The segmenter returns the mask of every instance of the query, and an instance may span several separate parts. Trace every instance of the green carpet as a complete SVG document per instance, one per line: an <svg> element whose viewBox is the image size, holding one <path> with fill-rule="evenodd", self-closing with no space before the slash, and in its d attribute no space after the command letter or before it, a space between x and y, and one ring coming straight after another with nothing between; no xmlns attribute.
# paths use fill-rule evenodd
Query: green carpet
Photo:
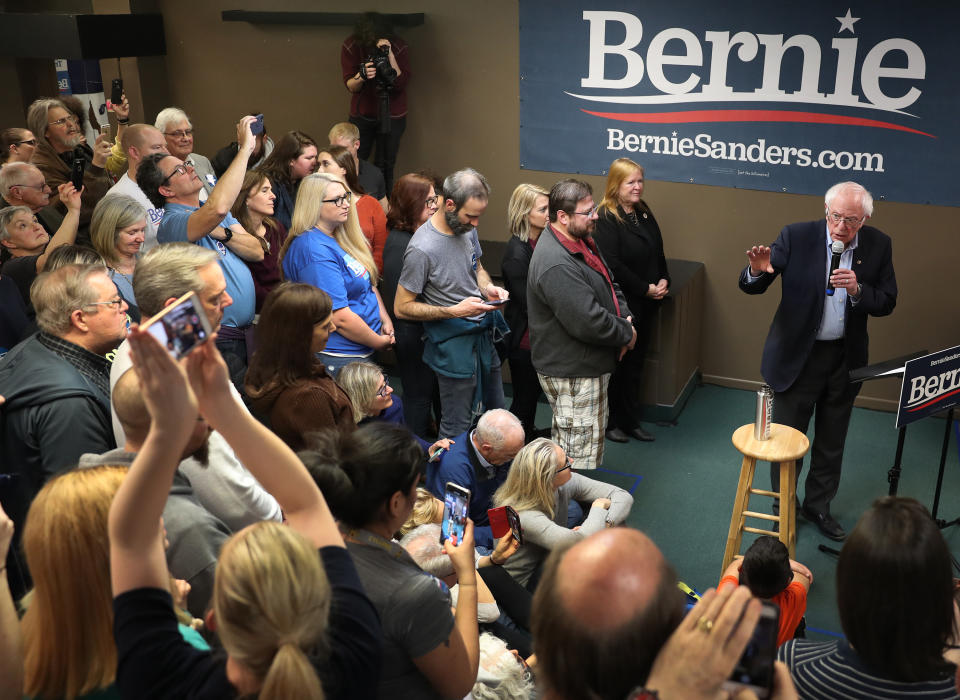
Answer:
<svg viewBox="0 0 960 700"><path fill-rule="evenodd" d="M718 582L742 457L729 440L735 429L754 420L755 393L706 385L697 388L675 426L644 425L657 437L655 442L606 443L604 468L588 475L633 490L635 502L628 524L644 531L655 541L674 566L682 580L702 592ZM897 439L893 414L857 408L853 413L845 450L844 469L839 492L831 507L832 514L849 532L872 501L888 493L887 473L893 463ZM841 633L835 594L835 557L817 550L820 543L840 547L821 535L815 526L798 516L796 559L810 567L815 579L809 595L807 613L808 638L821 639ZM908 427L898 494L915 498L931 509L945 421L928 418ZM956 443L952 438L938 517L950 520L960 515L960 471ZM951 527L943 532L955 556L960 552L960 527ZM769 488L767 463L757 464L756 487ZM770 499L754 495L751 508L770 513ZM549 406L540 405L537 426L549 425ZM741 553L756 536L746 533ZM804 468L798 489L801 502L803 497ZM762 527L760 520L747 523Z"/></svg>

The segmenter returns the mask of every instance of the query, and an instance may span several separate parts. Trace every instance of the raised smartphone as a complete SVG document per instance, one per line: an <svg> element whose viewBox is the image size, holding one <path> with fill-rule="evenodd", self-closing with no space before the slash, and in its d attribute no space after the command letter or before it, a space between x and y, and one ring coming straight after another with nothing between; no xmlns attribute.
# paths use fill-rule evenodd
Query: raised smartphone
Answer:
<svg viewBox="0 0 960 700"><path fill-rule="evenodd" d="M189 353L210 338L212 331L209 321L195 292L189 292L167 307L144 324L144 328L158 339L176 360Z"/></svg>
<svg viewBox="0 0 960 700"><path fill-rule="evenodd" d="M462 541L467 521L471 494L470 490L462 487L452 482L447 482L445 486L444 499L444 512L441 524L440 542L445 543L447 539L453 539L455 545Z"/></svg>
<svg viewBox="0 0 960 700"><path fill-rule="evenodd" d="M730 678L724 682L723 689L735 693L744 688L751 690L761 700L767 699L772 691L774 668L777 652L777 637L779 625L779 606L768 601L762 601L763 607L759 620L752 636Z"/></svg>
<svg viewBox="0 0 960 700"><path fill-rule="evenodd" d="M119 78L112 79L111 88L111 101L112 105L121 105L123 97L123 80Z"/></svg>

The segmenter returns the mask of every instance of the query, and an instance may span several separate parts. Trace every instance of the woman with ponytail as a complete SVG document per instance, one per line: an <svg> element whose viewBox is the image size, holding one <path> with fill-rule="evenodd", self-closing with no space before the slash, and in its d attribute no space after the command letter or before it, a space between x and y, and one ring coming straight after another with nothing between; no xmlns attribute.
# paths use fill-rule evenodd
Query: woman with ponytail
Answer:
<svg viewBox="0 0 960 700"><path fill-rule="evenodd" d="M123 698L229 698L254 695L262 700L372 697L379 677L381 632L375 609L367 598L326 502L296 454L232 398L226 365L213 343L207 342L177 364L149 332L135 327L130 334L131 355L152 420L150 431L112 505L109 520L111 573L118 661L116 684ZM215 577L212 610L206 622L220 637L227 658L192 650L179 639L169 609L159 517L183 448L195 424L198 410L283 507L287 525L262 521L237 532L222 548Z"/></svg>

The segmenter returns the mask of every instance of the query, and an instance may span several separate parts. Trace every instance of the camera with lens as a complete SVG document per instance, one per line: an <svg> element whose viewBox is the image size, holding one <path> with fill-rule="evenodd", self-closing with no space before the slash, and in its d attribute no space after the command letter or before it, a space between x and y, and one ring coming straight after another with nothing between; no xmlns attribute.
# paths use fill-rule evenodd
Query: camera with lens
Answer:
<svg viewBox="0 0 960 700"><path fill-rule="evenodd" d="M397 73L390 64L389 58L390 46L385 44L376 49L375 54L364 63L373 63L376 73L375 78L377 87L383 89L392 87L397 78Z"/></svg>

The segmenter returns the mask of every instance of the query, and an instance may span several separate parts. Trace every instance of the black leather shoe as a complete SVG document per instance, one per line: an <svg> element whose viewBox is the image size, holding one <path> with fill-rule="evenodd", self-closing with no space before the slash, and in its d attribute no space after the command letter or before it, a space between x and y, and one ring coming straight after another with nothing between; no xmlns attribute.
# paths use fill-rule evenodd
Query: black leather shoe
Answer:
<svg viewBox="0 0 960 700"><path fill-rule="evenodd" d="M627 431L626 431L628 435L640 441L651 442L655 440L654 436L639 426Z"/></svg>
<svg viewBox="0 0 960 700"><path fill-rule="evenodd" d="M607 440L619 443L627 443L629 439L628 435L623 431L618 428L614 428L606 431L605 436Z"/></svg>
<svg viewBox="0 0 960 700"><path fill-rule="evenodd" d="M804 506L801 510L803 517L815 524L824 536L836 541L841 541L845 539L846 533L840 524L828 513L823 513L814 511Z"/></svg>

